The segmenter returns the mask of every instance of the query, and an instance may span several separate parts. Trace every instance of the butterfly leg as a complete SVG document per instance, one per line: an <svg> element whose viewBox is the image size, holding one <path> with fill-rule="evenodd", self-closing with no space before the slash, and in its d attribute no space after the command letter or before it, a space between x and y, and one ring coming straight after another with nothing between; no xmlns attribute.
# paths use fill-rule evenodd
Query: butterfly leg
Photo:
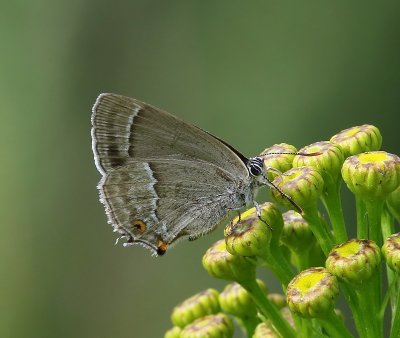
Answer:
<svg viewBox="0 0 400 338"><path fill-rule="evenodd" d="M237 209L238 217L237 223L239 223L241 220L241 212L238 210Z"/></svg>
<svg viewBox="0 0 400 338"><path fill-rule="evenodd" d="M261 222L262 221L265 225L267 225L271 231L272 229L272 228L261 216L261 208L259 204L255 201L253 201L253 203L255 207L257 216Z"/></svg>
<svg viewBox="0 0 400 338"><path fill-rule="evenodd" d="M240 211L236 209L235 211L238 213L237 220L234 224L233 222L235 219L235 218L230 221L225 227L225 232L226 236L229 236L231 234L232 230L236 224L240 223L241 219L241 213Z"/></svg>

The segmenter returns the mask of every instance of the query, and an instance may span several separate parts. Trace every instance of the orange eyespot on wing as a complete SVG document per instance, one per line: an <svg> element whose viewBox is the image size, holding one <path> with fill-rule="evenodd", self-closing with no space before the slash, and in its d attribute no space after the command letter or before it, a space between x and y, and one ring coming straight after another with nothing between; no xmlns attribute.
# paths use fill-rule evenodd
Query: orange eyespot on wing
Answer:
<svg viewBox="0 0 400 338"><path fill-rule="evenodd" d="M142 220L138 219L137 219L132 221L132 226L136 229L142 234L146 231L147 227L145 223Z"/></svg>

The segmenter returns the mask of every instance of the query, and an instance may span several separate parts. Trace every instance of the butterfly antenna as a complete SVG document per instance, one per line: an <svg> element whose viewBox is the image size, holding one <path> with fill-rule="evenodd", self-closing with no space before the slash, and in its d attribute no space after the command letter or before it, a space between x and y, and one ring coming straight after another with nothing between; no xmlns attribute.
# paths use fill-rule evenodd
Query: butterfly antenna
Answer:
<svg viewBox="0 0 400 338"><path fill-rule="evenodd" d="M292 155L309 156L317 156L322 154L322 152L303 153L301 152L269 152L267 153L263 153L259 155L259 156L263 158L269 155Z"/></svg>
<svg viewBox="0 0 400 338"><path fill-rule="evenodd" d="M298 206L290 196L285 193L277 186L264 175L263 174L264 179L268 182L267 185L279 192L286 200L292 204L297 211L301 214L303 213L303 211L300 206Z"/></svg>

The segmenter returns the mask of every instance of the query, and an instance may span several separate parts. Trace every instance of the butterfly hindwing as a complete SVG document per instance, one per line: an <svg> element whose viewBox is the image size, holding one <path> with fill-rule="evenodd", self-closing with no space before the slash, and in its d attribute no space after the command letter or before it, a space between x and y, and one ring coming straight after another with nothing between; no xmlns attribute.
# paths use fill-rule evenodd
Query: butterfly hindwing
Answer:
<svg viewBox="0 0 400 338"><path fill-rule="evenodd" d="M245 197L243 193L244 185L239 183L230 173L212 164L203 161L183 160L163 160L151 159L145 162L137 161L111 171L105 175L99 185L102 201L106 208L109 221L119 233L129 236L132 242L139 242L155 250L162 243L169 245L179 238L186 237L194 237L210 231L230 209L236 209L242 207L245 203Z"/></svg>

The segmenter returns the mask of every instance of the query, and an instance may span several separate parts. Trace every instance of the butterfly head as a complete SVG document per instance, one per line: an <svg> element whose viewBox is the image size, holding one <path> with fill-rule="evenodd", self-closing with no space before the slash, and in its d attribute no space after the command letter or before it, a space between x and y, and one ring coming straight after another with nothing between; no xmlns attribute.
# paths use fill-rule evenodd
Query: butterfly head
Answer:
<svg viewBox="0 0 400 338"><path fill-rule="evenodd" d="M264 162L262 158L260 157L254 157L249 159L247 163L247 167L251 176L255 177L259 176L263 174L264 164Z"/></svg>

